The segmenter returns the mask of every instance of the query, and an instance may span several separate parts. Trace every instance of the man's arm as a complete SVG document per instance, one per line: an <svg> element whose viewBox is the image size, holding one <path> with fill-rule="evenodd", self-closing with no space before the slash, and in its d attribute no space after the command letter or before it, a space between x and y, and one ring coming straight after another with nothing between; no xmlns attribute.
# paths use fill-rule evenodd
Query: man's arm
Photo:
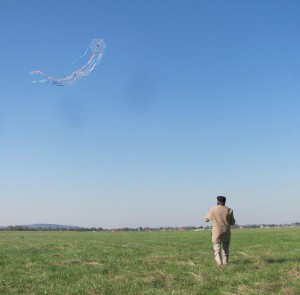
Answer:
<svg viewBox="0 0 300 295"><path fill-rule="evenodd" d="M212 220L212 217L211 210L205 215L204 220L206 222L208 222Z"/></svg>
<svg viewBox="0 0 300 295"><path fill-rule="evenodd" d="M235 223L235 219L233 214L233 210L231 210L230 215L230 225L234 225Z"/></svg>

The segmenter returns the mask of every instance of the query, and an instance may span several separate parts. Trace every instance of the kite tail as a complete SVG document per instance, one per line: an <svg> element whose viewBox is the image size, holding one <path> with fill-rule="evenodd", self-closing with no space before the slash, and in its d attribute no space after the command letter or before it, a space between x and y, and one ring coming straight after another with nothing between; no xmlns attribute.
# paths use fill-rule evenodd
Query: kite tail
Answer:
<svg viewBox="0 0 300 295"><path fill-rule="evenodd" d="M73 64L86 56L90 48L92 50L92 54L89 59L85 64L75 71L74 71L68 75L61 78L54 77L50 76L39 70L30 71L29 74L34 75L38 75L43 79L39 80L32 81L33 84L40 83L48 83L57 86L69 86L75 84L75 83L91 73L99 63L101 61L106 46L105 42L101 39L94 39L84 53L84 54L72 63Z"/></svg>

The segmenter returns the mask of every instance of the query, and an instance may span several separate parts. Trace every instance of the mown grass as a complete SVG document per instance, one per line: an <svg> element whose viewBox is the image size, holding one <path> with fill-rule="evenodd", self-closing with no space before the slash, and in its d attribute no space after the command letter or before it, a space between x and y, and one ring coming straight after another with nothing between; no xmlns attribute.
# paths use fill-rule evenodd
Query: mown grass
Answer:
<svg viewBox="0 0 300 295"><path fill-rule="evenodd" d="M195 232L102 232L98 233L68 232L0 232L0 294L136 294L162 295L183 294L300 294L300 228L290 228L288 229L276 229L234 230L232 234L230 265L224 270L216 268L214 263L209 231Z"/></svg>

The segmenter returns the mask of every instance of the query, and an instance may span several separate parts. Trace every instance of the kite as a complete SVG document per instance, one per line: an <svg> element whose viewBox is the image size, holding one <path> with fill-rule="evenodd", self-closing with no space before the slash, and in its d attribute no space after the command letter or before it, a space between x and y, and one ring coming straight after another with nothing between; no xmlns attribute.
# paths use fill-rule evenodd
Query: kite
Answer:
<svg viewBox="0 0 300 295"><path fill-rule="evenodd" d="M103 39L93 39L89 45L89 46L83 55L77 59L74 63L81 59L88 53L89 49L93 52L92 53L87 63L77 70L66 76L62 78L58 78L52 77L46 74L39 70L34 70L29 72L29 74L44 76L44 79L36 81L33 81L33 83L49 83L56 86L69 86L73 85L84 77L91 73L100 62L104 53L106 46L106 44Z"/></svg>

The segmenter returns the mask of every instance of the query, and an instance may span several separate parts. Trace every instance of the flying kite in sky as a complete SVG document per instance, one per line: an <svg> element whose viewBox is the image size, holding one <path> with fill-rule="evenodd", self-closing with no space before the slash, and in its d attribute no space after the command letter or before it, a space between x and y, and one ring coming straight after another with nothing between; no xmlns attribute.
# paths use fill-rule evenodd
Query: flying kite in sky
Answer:
<svg viewBox="0 0 300 295"><path fill-rule="evenodd" d="M85 53L78 59L75 62L84 57L88 53L89 49L93 52L92 53L87 63L77 70L66 76L62 78L58 78L52 77L46 74L39 70L30 71L29 74L33 74L40 75L44 77L44 79L36 81L33 81L33 83L49 83L56 86L70 86L74 84L85 76L92 72L101 60L105 50L106 44L103 39L93 39L89 45Z"/></svg>

